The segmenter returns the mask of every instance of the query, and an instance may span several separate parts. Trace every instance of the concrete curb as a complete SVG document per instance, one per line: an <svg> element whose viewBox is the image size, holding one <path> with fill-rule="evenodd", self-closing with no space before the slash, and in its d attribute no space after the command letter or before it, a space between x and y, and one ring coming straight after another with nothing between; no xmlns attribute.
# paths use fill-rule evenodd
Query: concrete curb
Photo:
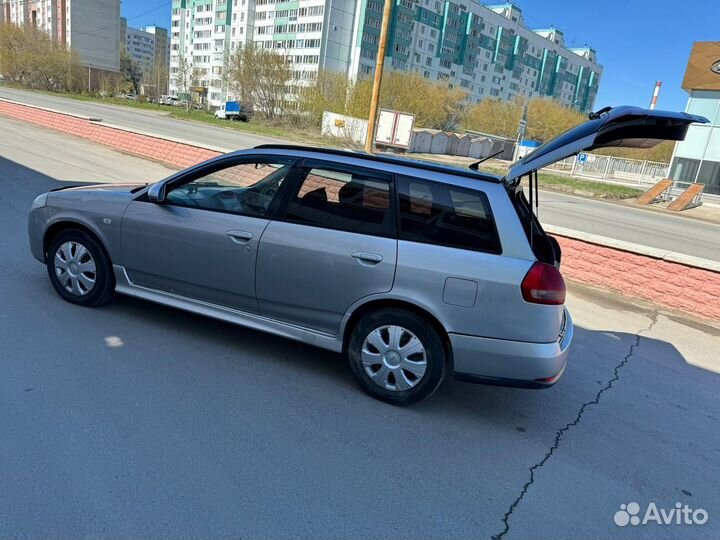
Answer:
<svg viewBox="0 0 720 540"><path fill-rule="evenodd" d="M701 258L624 241L556 226L548 225L543 225L544 229L549 233L623 251L657 259L720 273L720 262Z"/></svg>
<svg viewBox="0 0 720 540"><path fill-rule="evenodd" d="M99 125L129 133L160 139L176 143L221 153L227 153L235 150L212 146L212 145L201 144L183 139L166 136L142 130L133 129L104 122L103 118L95 117L90 117L58 110L56 109L38 106L5 98L0 97L0 101L16 105L53 113L88 121L94 124Z"/></svg>
<svg viewBox="0 0 720 540"><path fill-rule="evenodd" d="M235 151L236 149L233 150L204 144L200 144L182 139L160 135L150 132L137 130L113 124L105 123L102 119L98 120L94 120L90 119L91 122L113 129L144 136L159 139L184 145L220 153L223 154Z"/></svg>
<svg viewBox="0 0 720 540"><path fill-rule="evenodd" d="M63 115L84 120L93 121L93 122L97 121L101 122L102 119L94 117L89 117L82 115L61 111L55 109L44 107L37 106L35 105L6 98L0 97L0 101L10 103L12 104L30 108Z"/></svg>

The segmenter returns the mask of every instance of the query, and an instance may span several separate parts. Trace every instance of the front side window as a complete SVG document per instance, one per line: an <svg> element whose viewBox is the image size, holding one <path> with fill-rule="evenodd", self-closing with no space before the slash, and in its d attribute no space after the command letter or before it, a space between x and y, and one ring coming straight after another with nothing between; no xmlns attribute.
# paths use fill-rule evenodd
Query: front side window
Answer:
<svg viewBox="0 0 720 540"><path fill-rule="evenodd" d="M171 189L166 197L166 203L174 205L255 217L267 217L271 204L283 181L291 170L294 160L287 158L273 158L269 159L247 161L224 166Z"/></svg>
<svg viewBox="0 0 720 540"><path fill-rule="evenodd" d="M288 204L285 216L287 221L327 228L381 236L393 236L394 230L390 201L390 178L383 175L358 169L333 165L319 165L303 168L302 176Z"/></svg>
<svg viewBox="0 0 720 540"><path fill-rule="evenodd" d="M416 180L402 176L399 180L399 202L400 224L399 239L404 240L493 253L501 253L501 246L487 197L483 192Z"/></svg>

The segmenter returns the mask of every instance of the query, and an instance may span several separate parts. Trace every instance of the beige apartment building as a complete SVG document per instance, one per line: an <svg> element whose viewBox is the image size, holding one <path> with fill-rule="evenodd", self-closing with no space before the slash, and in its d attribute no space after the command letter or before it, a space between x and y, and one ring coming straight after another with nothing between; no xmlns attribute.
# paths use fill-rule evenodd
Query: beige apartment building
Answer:
<svg viewBox="0 0 720 540"><path fill-rule="evenodd" d="M115 72L119 71L120 25L120 0L0 0L0 22L9 22L19 25L32 24L46 32L59 42L64 43L79 53L82 65L99 74L104 71Z"/></svg>

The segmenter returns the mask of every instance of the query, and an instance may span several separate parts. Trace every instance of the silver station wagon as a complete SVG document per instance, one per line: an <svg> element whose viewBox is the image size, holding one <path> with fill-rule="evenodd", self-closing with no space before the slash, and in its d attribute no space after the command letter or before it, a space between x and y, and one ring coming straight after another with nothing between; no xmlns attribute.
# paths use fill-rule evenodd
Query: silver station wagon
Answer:
<svg viewBox="0 0 720 540"><path fill-rule="evenodd" d="M535 215L538 168L581 151L608 146L650 146L664 139L682 140L689 124L706 119L685 114L622 107L604 110L512 165L506 177L381 155L279 145L267 145L227 154L190 168L149 186L112 184L64 188L37 196L29 216L29 237L33 256L47 265L49 277L60 297L82 306L100 306L121 293L227 321L346 354L355 377L369 394L391 403L408 404L431 396L449 372L461 380L540 389L554 384L564 372L574 323L565 307L565 284L559 270L561 255L558 243L544 232ZM529 179L529 196L525 195L520 181Z"/></svg>

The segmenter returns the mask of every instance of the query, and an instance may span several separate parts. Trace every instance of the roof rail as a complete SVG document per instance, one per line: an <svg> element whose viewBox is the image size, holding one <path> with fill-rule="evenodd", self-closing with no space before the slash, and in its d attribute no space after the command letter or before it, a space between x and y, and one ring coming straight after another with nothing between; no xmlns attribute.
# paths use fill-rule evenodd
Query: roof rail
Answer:
<svg viewBox="0 0 720 540"><path fill-rule="evenodd" d="M365 159L378 162L419 169L446 174L450 174L493 183L501 183L501 178L491 173L485 173L453 166L440 164L409 158L404 158L381 154L381 155L342 149L319 147L285 144L263 144L253 147L256 149L265 149L307 151L327 154L351 158Z"/></svg>

